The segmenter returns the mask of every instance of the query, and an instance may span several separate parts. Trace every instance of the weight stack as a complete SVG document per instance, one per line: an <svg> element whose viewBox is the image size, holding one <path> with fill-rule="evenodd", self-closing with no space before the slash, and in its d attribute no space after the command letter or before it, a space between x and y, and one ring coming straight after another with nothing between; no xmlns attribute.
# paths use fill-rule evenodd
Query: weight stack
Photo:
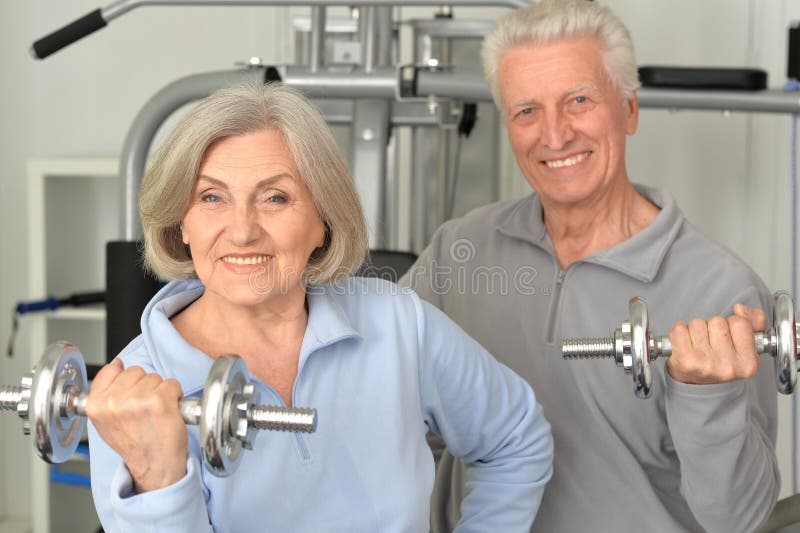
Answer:
<svg viewBox="0 0 800 533"><path fill-rule="evenodd" d="M159 281L150 274L145 272L141 253L142 241L112 241L107 243L106 250L106 361L112 361L130 341L141 333L140 322L142 313L147 304L160 288Z"/></svg>

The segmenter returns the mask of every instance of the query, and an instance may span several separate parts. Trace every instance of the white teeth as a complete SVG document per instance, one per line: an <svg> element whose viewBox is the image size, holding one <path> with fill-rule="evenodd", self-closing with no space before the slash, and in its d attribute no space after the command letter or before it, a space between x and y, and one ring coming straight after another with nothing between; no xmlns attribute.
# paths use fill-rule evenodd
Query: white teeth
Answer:
<svg viewBox="0 0 800 533"><path fill-rule="evenodd" d="M269 256L264 256L244 257L246 258L238 257L224 256L222 259L224 262L233 264L242 265L251 265L260 264L265 262L269 260Z"/></svg>
<svg viewBox="0 0 800 533"><path fill-rule="evenodd" d="M586 152L575 156L560 160L545 161L545 164L550 168L560 168L565 167L572 166L584 160L588 156L588 152Z"/></svg>

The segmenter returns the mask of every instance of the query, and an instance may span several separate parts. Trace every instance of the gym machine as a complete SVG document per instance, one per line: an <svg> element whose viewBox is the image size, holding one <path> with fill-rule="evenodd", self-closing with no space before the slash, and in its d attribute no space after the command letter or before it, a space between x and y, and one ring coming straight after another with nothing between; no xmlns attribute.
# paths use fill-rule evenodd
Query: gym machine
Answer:
<svg viewBox="0 0 800 533"><path fill-rule="evenodd" d="M370 250L422 250L433 232L453 211L458 166L452 154L459 155L460 139L470 131L477 114L465 112L466 102L481 102L480 118L491 127L477 133L483 155L468 150L464 152L466 175L459 181L478 184L476 190L487 187L485 177L499 158L499 117L490 102L490 95L470 52L468 69L454 65L463 42L471 39L475 47L492 25L487 21L453 20L452 6L520 8L528 4L525 0L455 0L445 9L434 0L119 0L84 16L32 44L31 52L39 60L106 26L113 20L137 8L163 5L196 6L311 6L311 15L306 27L298 35L298 53L294 64L266 65L255 57L240 69L194 74L175 81L154 94L134 118L120 153L122 239L106 244L106 355L111 358L139 333L139 315L160 284L138 268L141 232L138 214L138 190L153 139L162 124L178 109L221 88L245 82L266 83L279 80L313 99L330 125L348 125L349 132L343 142L370 231ZM438 11L434 19L413 22L414 56L411 64L398 64L398 22L393 8L401 6L428 6ZM401 180L395 160L397 142L393 130L399 126L411 129L411 164L409 213L401 213L397 206ZM351 7L347 42L337 41L332 31L343 24L327 17L327 6ZM489 201L498 199L498 185L488 184ZM475 205L487 201L483 193ZM409 244L400 243L404 231Z"/></svg>
<svg viewBox="0 0 800 533"><path fill-rule="evenodd" d="M246 365L240 357L228 354L215 360L206 379L202 397L198 399L184 399L180 401L180 410L186 425L200 425L200 441L204 463L210 472L219 477L229 476L237 468L244 449L251 449L255 430L272 430L296 432L312 432L316 430L317 415L316 409L261 405L253 383L249 380ZM22 378L20 386L0 386L0 411L16 411L23 422L23 434L30 435L37 455L48 463L66 462L74 453L84 432L86 417L85 405L88 397L88 383L84 359L79 349L69 342L59 341L48 346L36 367Z"/></svg>
<svg viewBox="0 0 800 533"><path fill-rule="evenodd" d="M153 138L164 121L182 106L221 88L244 82L283 81L316 101L329 124L350 124L350 165L370 230L370 249L398 250L399 223L418 221L409 229L411 250L418 253L452 210L456 163L450 155L452 135L463 123L465 102L489 102L492 98L479 70L451 64L455 41L466 38L480 39L492 24L452 19L453 6L520 8L528 4L527 0L453 0L445 10L437 0L118 0L88 14L34 42L30 52L40 60L108 25L111 21L142 6L311 6L307 46L296 64L265 65L255 58L242 69L195 74L175 81L153 95L136 116L123 144L120 161L123 239L107 244L107 356L114 357L138 332L138 319L148 300L158 290L158 282L138 269L140 228L137 206L137 193ZM799 111L800 105L794 95L780 91L737 92L648 89L637 91L641 107L756 111L786 113ZM397 177L391 173L392 129L400 125L413 128L410 213L397 212ZM413 64L397 64L393 7L426 6L441 10L433 20L414 22L415 48ZM331 25L326 17L326 6L349 6L357 15L352 33L359 40L340 44L340 53L325 54ZM490 130L482 143L483 163L500 161L496 130ZM489 200L499 199L499 190L491 190ZM486 122L489 109L479 113ZM425 160L433 160L432 166L422 166ZM432 42L442 42L438 51Z"/></svg>
<svg viewBox="0 0 800 533"><path fill-rule="evenodd" d="M612 337L566 339L562 341L562 354L565 359L610 358L628 374L632 375L635 396L646 399L651 395L652 379L651 362L657 359L669 357L672 352L672 346L668 336L658 336L650 333L647 303L643 297L633 297L629 302L629 319L616 329ZM773 357L775 368L777 390L784 394L792 394L797 380L797 367L799 338L793 300L788 292L779 291L774 294L772 325L762 332L755 332L754 337L757 353Z"/></svg>

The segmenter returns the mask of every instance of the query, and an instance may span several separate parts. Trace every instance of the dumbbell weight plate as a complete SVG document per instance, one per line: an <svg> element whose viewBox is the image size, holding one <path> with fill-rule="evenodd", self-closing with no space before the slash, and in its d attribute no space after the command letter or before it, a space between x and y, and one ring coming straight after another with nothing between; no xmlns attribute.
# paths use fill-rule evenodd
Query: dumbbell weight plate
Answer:
<svg viewBox="0 0 800 533"><path fill-rule="evenodd" d="M246 363L239 357L220 357L214 363L206 379L202 402L202 413L200 423L201 446L205 464L215 475L225 477L234 471L242 457L243 441L236 437L234 427L241 421L237 418L246 417L246 410L237 417L236 403L245 398L245 403L257 403L257 398L249 394L251 388L248 384Z"/></svg>
<svg viewBox="0 0 800 533"><path fill-rule="evenodd" d="M60 341L48 346L34 373L31 384L29 412L28 418L30 422L33 441L36 452L41 458L50 463L62 463L73 455L83 434L86 421L86 417L73 415L63 416L61 410L64 396L72 388L77 392L88 392L88 382L82 353L71 343Z"/></svg>
<svg viewBox="0 0 800 533"><path fill-rule="evenodd" d="M791 394L795 388L797 376L797 344L796 321L793 303L790 293L783 291L777 291L775 295L773 314L773 326L776 339L776 350L774 360L776 375L776 380L778 391L784 394Z"/></svg>
<svg viewBox="0 0 800 533"><path fill-rule="evenodd" d="M640 398L648 398L651 392L652 376L650 365L650 337L648 313L646 299L639 297L633 297L629 303L631 334L631 348L632 366L631 370L633 377L635 395Z"/></svg>

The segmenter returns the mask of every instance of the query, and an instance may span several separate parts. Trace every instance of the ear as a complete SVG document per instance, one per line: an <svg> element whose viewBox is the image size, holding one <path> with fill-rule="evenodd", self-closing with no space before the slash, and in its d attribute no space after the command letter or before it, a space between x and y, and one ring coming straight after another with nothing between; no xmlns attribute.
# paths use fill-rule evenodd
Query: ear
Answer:
<svg viewBox="0 0 800 533"><path fill-rule="evenodd" d="M327 225L328 224L324 224L322 235L317 245L318 248L322 248L324 246L328 243L330 239L329 240L330 231Z"/></svg>
<svg viewBox="0 0 800 533"><path fill-rule="evenodd" d="M324 224L323 229L321 236L317 241L316 245L316 249L321 249L327 245L330 241L329 234L329 230L326 224L325 226Z"/></svg>
<svg viewBox="0 0 800 533"><path fill-rule="evenodd" d="M182 221L179 226L181 231L182 241L185 245L189 245L189 237L186 231L184 229Z"/></svg>
<svg viewBox="0 0 800 533"><path fill-rule="evenodd" d="M626 100L623 104L625 107L626 117L625 122L626 120L625 128L627 135L632 135L636 132L638 124L638 117L639 113L638 98L636 92L634 91L630 98Z"/></svg>

